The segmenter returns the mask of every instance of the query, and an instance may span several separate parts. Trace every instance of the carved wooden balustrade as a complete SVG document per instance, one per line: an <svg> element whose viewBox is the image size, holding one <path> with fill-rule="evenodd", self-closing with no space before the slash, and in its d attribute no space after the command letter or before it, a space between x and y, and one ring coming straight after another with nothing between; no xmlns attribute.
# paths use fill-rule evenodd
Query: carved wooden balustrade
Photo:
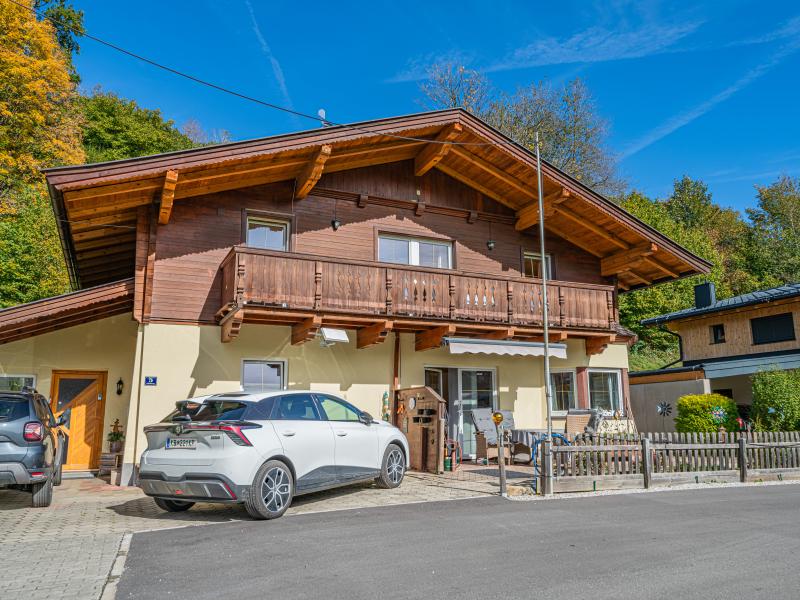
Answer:
<svg viewBox="0 0 800 600"><path fill-rule="evenodd" d="M460 271L341 259L266 250L238 246L233 248L222 264L222 312L251 305L305 311L343 313L359 316L412 317L417 319L530 326L542 326L541 280L467 273ZM617 318L613 286L556 281L548 282L549 322L552 327L590 329L609 331L614 330Z"/></svg>

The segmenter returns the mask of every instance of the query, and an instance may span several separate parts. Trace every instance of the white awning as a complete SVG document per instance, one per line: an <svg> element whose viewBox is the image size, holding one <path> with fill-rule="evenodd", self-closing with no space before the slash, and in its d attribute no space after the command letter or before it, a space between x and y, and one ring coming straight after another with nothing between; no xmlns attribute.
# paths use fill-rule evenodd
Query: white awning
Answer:
<svg viewBox="0 0 800 600"><path fill-rule="evenodd" d="M443 338L451 354L490 354L516 356L545 356L544 343L538 342L508 341L487 340L471 338ZM549 357L567 359L567 345L562 343L550 343L549 348Z"/></svg>

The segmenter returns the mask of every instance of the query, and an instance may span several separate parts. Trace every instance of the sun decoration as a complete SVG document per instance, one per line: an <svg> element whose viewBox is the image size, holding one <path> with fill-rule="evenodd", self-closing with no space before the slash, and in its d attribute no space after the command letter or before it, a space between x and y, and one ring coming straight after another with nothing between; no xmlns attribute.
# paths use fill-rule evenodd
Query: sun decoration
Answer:
<svg viewBox="0 0 800 600"><path fill-rule="evenodd" d="M672 405L667 402L662 402L657 405L657 411L659 416L665 417L670 416L672 409Z"/></svg>

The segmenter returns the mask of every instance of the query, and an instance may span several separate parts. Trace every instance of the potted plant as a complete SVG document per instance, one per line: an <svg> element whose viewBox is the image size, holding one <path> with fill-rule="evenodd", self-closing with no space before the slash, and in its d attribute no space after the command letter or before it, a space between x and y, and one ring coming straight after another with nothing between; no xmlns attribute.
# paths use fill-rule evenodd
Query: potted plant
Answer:
<svg viewBox="0 0 800 600"><path fill-rule="evenodd" d="M124 443L125 436L123 432L118 420L117 418L112 426L112 430L107 434L107 439L109 443L109 452L113 454L121 453Z"/></svg>

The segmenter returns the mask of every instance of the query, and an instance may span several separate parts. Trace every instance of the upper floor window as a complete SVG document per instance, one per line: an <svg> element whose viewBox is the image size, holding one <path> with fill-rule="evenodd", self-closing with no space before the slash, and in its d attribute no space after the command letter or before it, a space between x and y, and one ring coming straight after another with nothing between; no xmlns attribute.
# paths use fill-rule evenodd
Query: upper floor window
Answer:
<svg viewBox="0 0 800 600"><path fill-rule="evenodd" d="M260 217L248 216L247 221L246 242L247 246L271 250L287 251L289 248L289 239L290 231L289 224L283 221L268 219Z"/></svg>
<svg viewBox="0 0 800 600"><path fill-rule="evenodd" d="M711 344L716 344L725 343L725 329L723 324L715 324L710 327L711 339Z"/></svg>
<svg viewBox="0 0 800 600"><path fill-rule="evenodd" d="M751 319L750 321L752 334L753 344L755 345L795 340L796 339L793 321L793 316L791 312Z"/></svg>
<svg viewBox="0 0 800 600"><path fill-rule="evenodd" d="M378 261L419 266L439 268L452 268L452 243L448 241L439 241L393 235L386 235L380 234L378 241Z"/></svg>
<svg viewBox="0 0 800 600"><path fill-rule="evenodd" d="M523 255L523 274L527 277L538 278L542 277L543 262L540 253L528 251L525 251ZM551 257L548 253L545 257L544 263L548 279L552 278L552 272Z"/></svg>

